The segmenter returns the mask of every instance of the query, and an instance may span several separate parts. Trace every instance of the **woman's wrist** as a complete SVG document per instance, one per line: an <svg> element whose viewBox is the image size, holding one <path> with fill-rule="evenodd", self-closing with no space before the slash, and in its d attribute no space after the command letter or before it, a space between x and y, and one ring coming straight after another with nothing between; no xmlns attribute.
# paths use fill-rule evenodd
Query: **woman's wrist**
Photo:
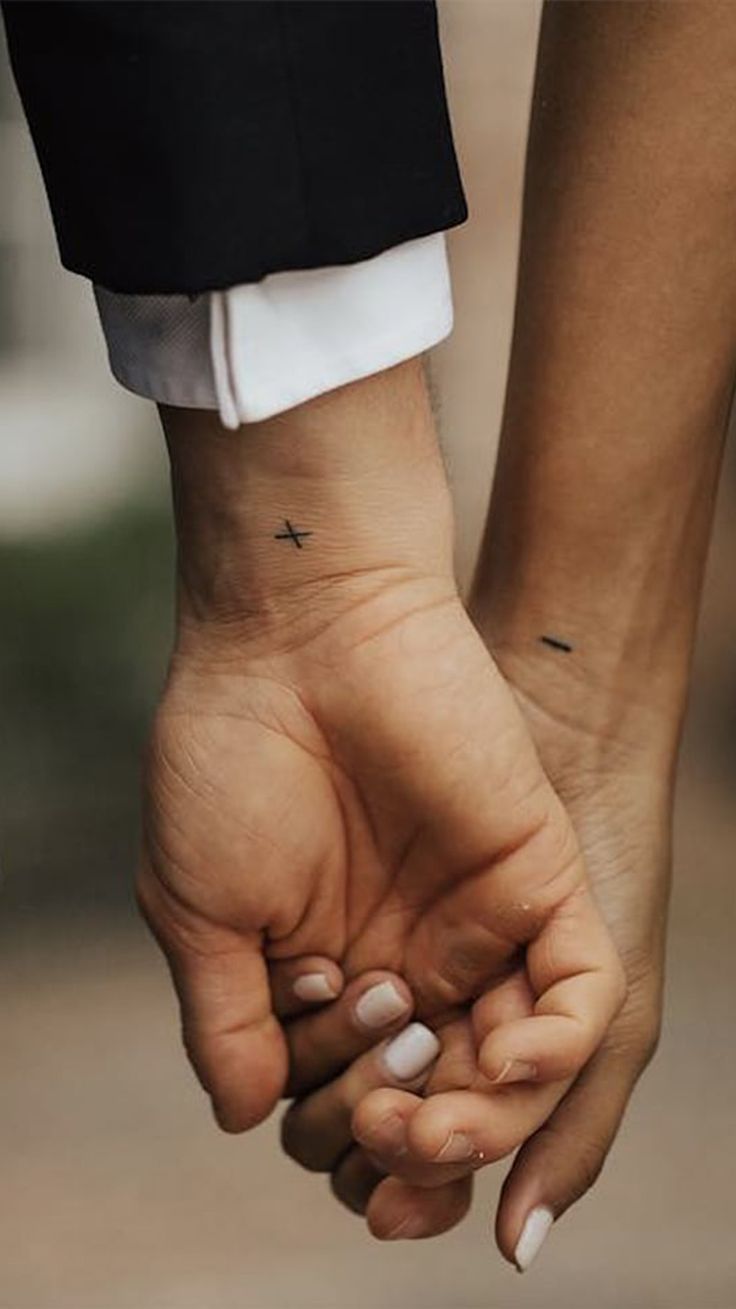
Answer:
<svg viewBox="0 0 736 1309"><path fill-rule="evenodd" d="M642 622L637 643L628 629L603 641L600 632L592 632L589 640L581 639L582 622L566 626L548 619L554 607L515 605L511 615L476 583L469 602L471 617L505 677L513 687L528 719L536 721L536 737L549 743L546 766L554 755L554 770L561 775L567 771L591 778L640 768L657 780L658 790L669 790L673 779L686 700L690 648L682 648L679 660L670 656L658 664L656 648L649 642L646 622Z"/></svg>

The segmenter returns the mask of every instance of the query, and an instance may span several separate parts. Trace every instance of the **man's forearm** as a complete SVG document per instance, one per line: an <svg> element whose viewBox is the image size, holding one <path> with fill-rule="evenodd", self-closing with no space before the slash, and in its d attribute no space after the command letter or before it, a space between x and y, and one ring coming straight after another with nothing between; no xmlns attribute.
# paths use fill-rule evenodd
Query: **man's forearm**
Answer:
<svg viewBox="0 0 736 1309"><path fill-rule="evenodd" d="M654 750L671 758L679 727L724 433L730 404L736 339L736 142L731 114L736 92L736 9L727 3L548 4L543 19L527 169L518 301L505 418L493 499L474 591L474 608L505 669L528 694L593 736L651 743Z"/></svg>

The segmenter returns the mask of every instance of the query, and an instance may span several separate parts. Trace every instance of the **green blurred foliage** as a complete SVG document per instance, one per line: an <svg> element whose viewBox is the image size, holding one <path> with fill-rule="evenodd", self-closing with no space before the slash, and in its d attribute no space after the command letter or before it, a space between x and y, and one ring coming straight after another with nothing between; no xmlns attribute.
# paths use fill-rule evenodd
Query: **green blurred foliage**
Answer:
<svg viewBox="0 0 736 1309"><path fill-rule="evenodd" d="M137 851L139 759L151 710L164 676L172 623L173 536L167 508L130 506L95 526L56 538L0 545L0 856L3 865L0 904L6 926L21 912L67 914L118 912L130 907L130 884Z"/></svg>

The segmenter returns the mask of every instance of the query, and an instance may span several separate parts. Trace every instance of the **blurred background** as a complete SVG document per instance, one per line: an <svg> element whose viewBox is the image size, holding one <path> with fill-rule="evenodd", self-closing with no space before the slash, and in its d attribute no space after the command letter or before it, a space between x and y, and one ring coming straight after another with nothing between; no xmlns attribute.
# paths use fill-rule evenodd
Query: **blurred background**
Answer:
<svg viewBox="0 0 736 1309"><path fill-rule="evenodd" d="M558 1226L535 1269L522 1280L496 1254L489 1228L504 1167L485 1170L472 1214L458 1230L431 1243L380 1246L331 1199L325 1180L301 1172L278 1152L273 1123L240 1140L219 1136L180 1051L174 1003L163 965L132 910L130 888L137 841L137 760L163 670L171 624L172 540L162 445L153 408L120 390L109 376L88 285L58 267L43 192L2 50L0 54L0 860L0 1309L382 1309L736 1309L736 1244L734 1240L736 923L734 888L736 733L736 475L726 469L711 561L679 792L667 1017L661 1051L637 1094L610 1162L593 1193ZM459 511L461 572L467 577L485 507L499 420L510 330L523 152L539 10L532 0L446 0L441 12L451 104L473 219L451 238L458 327L433 360L446 453Z"/></svg>

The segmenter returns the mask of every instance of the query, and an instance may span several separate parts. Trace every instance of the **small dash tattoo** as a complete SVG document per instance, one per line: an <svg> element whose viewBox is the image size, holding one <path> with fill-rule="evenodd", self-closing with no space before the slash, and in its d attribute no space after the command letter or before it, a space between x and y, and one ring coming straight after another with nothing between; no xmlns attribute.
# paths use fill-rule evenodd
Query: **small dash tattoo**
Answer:
<svg viewBox="0 0 736 1309"><path fill-rule="evenodd" d="M303 549L302 540L314 534L310 531L303 531L295 529L292 525L289 520L284 520L285 531L273 535L276 540L291 540L298 549Z"/></svg>
<svg viewBox="0 0 736 1309"><path fill-rule="evenodd" d="M539 641L556 650L568 653L572 652L574 647L566 641L556 637L548 635L540 635Z"/></svg>

